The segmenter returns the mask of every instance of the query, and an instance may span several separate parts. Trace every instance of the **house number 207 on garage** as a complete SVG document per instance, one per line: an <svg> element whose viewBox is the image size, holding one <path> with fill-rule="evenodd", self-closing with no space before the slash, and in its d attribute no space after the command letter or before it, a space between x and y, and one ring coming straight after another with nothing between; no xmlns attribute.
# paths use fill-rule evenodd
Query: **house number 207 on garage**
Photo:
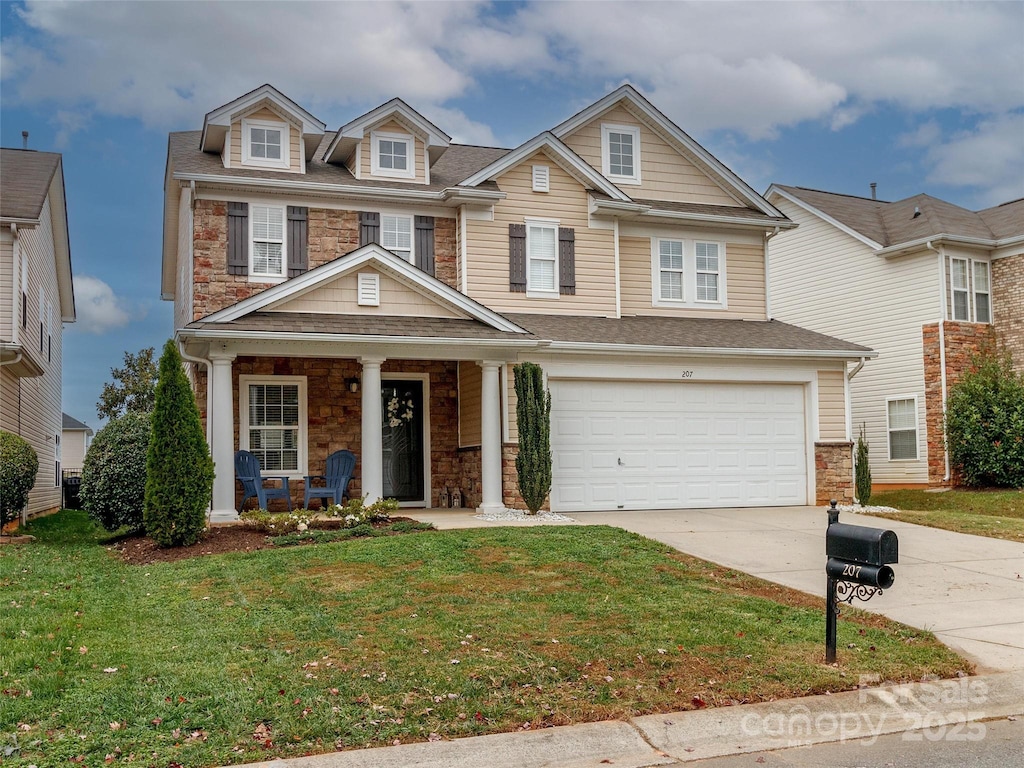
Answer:
<svg viewBox="0 0 1024 768"><path fill-rule="evenodd" d="M691 370L684 370L686 371L682 371L681 376L682 379L686 379L694 377L693 376L693 371Z"/></svg>

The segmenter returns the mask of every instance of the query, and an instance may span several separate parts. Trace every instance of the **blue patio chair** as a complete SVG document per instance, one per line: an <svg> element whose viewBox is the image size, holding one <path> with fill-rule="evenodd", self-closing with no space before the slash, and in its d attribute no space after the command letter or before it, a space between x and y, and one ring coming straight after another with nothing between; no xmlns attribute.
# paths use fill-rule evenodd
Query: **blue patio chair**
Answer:
<svg viewBox="0 0 1024 768"><path fill-rule="evenodd" d="M356 462L356 455L348 450L340 450L328 455L326 462L326 475L305 476L305 488L304 507L308 510L310 499L315 498L321 499L322 506L326 507L328 498L335 504L342 504L347 495L347 487L352 478ZM324 482L323 486L313 487L313 480Z"/></svg>
<svg viewBox="0 0 1024 768"><path fill-rule="evenodd" d="M285 500L289 511L292 509L288 478L284 476L262 476L261 470L258 458L249 451L240 450L235 453L234 460L237 479L242 483L244 491L243 498L239 508L241 514L247 500L251 498L256 498L260 509L268 509L268 499L278 498ZM281 487L264 487L263 482L267 480L281 480Z"/></svg>

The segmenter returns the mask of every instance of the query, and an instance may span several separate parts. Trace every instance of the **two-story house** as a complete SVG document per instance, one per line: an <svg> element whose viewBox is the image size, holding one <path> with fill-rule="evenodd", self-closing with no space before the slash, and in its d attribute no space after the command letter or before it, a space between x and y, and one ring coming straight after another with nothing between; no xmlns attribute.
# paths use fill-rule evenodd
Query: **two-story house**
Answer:
<svg viewBox="0 0 1024 768"><path fill-rule="evenodd" d="M20 435L31 444L39 459L39 471L22 518L58 509L61 503L62 359L62 323L75 321L75 312L62 161L61 154L0 148L0 429Z"/></svg>
<svg viewBox="0 0 1024 768"><path fill-rule="evenodd" d="M767 199L800 226L770 241L770 284L773 311L778 318L825 333L836 334L873 348L880 354L851 380L850 393L854 434L863 426L868 440L873 483L879 487L947 486L952 481L943 428L946 395L982 346L998 344L1011 353L1016 370L1024 370L1024 199L974 212L924 194L893 202L776 184L766 192Z"/></svg>
<svg viewBox="0 0 1024 768"><path fill-rule="evenodd" d="M256 452L267 475L289 474L295 502L302 498L302 476L321 472L328 453L346 447L360 458L353 493L436 507L447 491L460 490L466 505L492 510L521 505L515 485L516 403L511 366L528 359L543 366L552 395L553 511L806 504L851 493L851 449L846 394L847 364L874 355L869 349L769 319L765 242L794 224L629 86L625 86L513 150L461 145L399 98L332 130L271 86L263 86L207 114L201 130L171 134L166 169L162 292L175 303L175 337L190 362L216 465L212 520L237 517L231 453L239 448Z"/></svg>

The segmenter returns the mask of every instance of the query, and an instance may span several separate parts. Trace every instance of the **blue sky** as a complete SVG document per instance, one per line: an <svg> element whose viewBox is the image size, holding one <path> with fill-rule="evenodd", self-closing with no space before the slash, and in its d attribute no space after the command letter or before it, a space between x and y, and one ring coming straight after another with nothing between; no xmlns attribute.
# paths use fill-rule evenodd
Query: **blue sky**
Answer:
<svg viewBox="0 0 1024 768"><path fill-rule="evenodd" d="M162 185L168 131L201 129L203 114L268 81L334 128L395 95L402 97L461 142L513 147L559 122L624 82L631 82L677 123L760 192L776 181L866 196L874 180L883 199L895 200L924 191L973 210L1024 196L1024 2L753 3L446 3L158 2L3 2L0 14L0 139L5 147L21 147L21 130L29 130L32 149L63 152L79 321L64 332L64 410L96 427L95 402L124 352L162 344L172 333L171 305L159 299Z"/></svg>

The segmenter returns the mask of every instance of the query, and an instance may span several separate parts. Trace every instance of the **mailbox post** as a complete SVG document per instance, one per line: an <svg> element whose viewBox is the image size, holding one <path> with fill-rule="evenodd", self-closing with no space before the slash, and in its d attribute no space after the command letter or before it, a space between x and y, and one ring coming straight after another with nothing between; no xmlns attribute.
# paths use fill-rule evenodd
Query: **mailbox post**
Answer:
<svg viewBox="0 0 1024 768"><path fill-rule="evenodd" d="M832 500L828 514L828 525L826 533L826 568L827 584L826 607L826 663L834 663L836 658L837 624L840 602L852 603L854 599L866 601L894 585L895 575L889 564L898 562L898 539L895 533L889 530L840 523L836 500Z"/></svg>

